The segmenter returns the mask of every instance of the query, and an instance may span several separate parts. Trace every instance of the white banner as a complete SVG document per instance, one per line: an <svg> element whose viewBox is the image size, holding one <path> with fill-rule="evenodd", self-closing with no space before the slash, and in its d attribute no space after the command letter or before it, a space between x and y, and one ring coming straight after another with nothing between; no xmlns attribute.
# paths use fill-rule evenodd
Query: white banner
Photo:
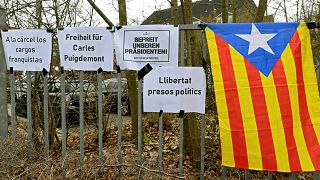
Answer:
<svg viewBox="0 0 320 180"><path fill-rule="evenodd" d="M205 112L205 105L206 83L205 74L203 68L199 67L157 67L152 70L144 77L143 92L143 108L144 112L158 112L162 109L164 112L177 113L181 110L184 110L186 112L196 112L204 114Z"/></svg>
<svg viewBox="0 0 320 180"><path fill-rule="evenodd" d="M112 32L104 27L68 27L58 32L58 39L59 45L61 66L66 70L77 70L92 71L96 71L101 68L105 71L113 71L113 59L114 41L114 37Z"/></svg>
<svg viewBox="0 0 320 180"><path fill-rule="evenodd" d="M8 71L12 66L13 70L22 71L41 71L45 68L49 73L50 69L52 43L52 39L51 34L45 30L9 30L7 31L1 31L2 40Z"/></svg>
<svg viewBox="0 0 320 180"><path fill-rule="evenodd" d="M178 66L178 48L179 28L171 25L140 25L138 26L125 26L116 32L115 36L116 46L117 62L121 69L139 70L143 67L149 62L153 67L158 66Z"/></svg>

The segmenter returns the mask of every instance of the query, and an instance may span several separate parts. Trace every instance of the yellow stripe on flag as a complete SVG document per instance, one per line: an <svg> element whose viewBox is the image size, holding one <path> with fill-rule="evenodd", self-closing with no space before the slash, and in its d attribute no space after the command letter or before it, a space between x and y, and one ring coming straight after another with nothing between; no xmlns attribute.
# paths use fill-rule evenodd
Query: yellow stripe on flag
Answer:
<svg viewBox="0 0 320 180"><path fill-rule="evenodd" d="M252 102L251 93L249 87L249 83L243 56L239 53L231 46L229 45L230 52L235 76L238 92L241 111L242 116L246 142L247 152L248 158L249 168L252 167L256 170L263 170L259 138L256 121Z"/></svg>
<svg viewBox="0 0 320 180"><path fill-rule="evenodd" d="M310 158L304 137L303 132L301 125L300 118L299 104L298 97L298 91L297 86L296 71L295 62L289 45L287 45L287 46L281 57L283 64L286 77L288 86L290 99L291 103L293 122L293 128L294 136L297 148L301 166L303 172L304 171L313 171L314 169L313 164Z"/></svg>
<svg viewBox="0 0 320 180"><path fill-rule="evenodd" d="M301 42L302 58L303 74L305 86L305 90L310 117L319 143L320 139L320 101L317 81L316 76L314 72L313 73L314 69L313 63L307 62L313 60L312 50L311 45L309 31L305 23L301 23L298 28L298 32Z"/></svg>
<svg viewBox="0 0 320 180"><path fill-rule="evenodd" d="M221 146L222 156L222 165L233 167L235 166L233 149L231 131L228 112L225 94L220 65L218 50L216 44L215 36L213 32L207 28L206 29L207 42L210 56L212 70L213 80L214 78L215 89L216 101L219 119L220 135Z"/></svg>
<svg viewBox="0 0 320 180"><path fill-rule="evenodd" d="M276 88L274 85L274 81L272 73L270 73L268 77L267 77L260 73L261 80L266 98L266 103L268 114L268 116L273 118L270 118L270 124L274 146L276 156L278 171L286 172L290 171L290 166L288 158L288 153L286 144L285 135L283 128L282 119L278 100Z"/></svg>

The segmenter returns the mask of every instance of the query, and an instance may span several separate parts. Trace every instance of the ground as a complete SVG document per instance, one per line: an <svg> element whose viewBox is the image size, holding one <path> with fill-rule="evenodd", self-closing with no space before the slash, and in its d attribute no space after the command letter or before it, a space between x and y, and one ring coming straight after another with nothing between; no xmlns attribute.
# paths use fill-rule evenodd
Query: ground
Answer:
<svg viewBox="0 0 320 180"><path fill-rule="evenodd" d="M70 128L67 142L67 155L66 160L62 158L60 145L56 146L52 149L48 158L41 147L28 154L26 121L20 118L18 120L17 138L14 146L12 139L6 142L2 142L0 146L0 179L25 179L29 177L36 179L135 179L139 178L148 179L158 179L159 175L164 179L178 179L179 174L179 170L178 166L179 162L179 121L177 115L171 114L165 114L164 119L163 171L158 172L158 118L158 114L148 113L143 116L144 137L143 158L143 164L137 164L137 147L131 137L130 116L123 116L123 135L122 152L123 162L120 164L117 157L117 115L111 114L105 119L108 124L104 138L103 147L103 161L99 163L98 152L98 134L96 125L91 123L85 125L85 143L84 148L85 156L83 165L80 164L79 155L79 127L74 127ZM219 133L217 120L213 114L208 114L206 117L206 133L205 140L206 144L205 167L205 179L220 179L222 173L221 168L221 159ZM199 179L200 169L195 166L191 161L188 155L184 155L184 165L185 179ZM243 179L245 171L238 169L231 168L227 174L227 179ZM250 171L249 175L250 179L267 179L267 172ZM274 179L288 179L290 174L280 173L274 173ZM297 174L299 179L311 179L312 173ZM58 137L61 138L61 130L58 129Z"/></svg>

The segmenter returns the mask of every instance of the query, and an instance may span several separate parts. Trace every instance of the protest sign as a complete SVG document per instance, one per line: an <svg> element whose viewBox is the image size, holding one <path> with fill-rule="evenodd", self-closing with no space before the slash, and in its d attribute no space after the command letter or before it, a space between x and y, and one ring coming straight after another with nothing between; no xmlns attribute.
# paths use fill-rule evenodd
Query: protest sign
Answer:
<svg viewBox="0 0 320 180"><path fill-rule="evenodd" d="M21 71L42 71L43 69L50 70L51 53L52 45L52 41L51 34L45 30L9 30L7 31L1 31L2 40L8 71L11 66L14 70Z"/></svg>
<svg viewBox="0 0 320 180"><path fill-rule="evenodd" d="M203 68L199 67L157 67L152 70L144 77L143 90L143 108L144 112L159 112L161 109L165 112L177 113L181 110L184 110L186 112L192 112L205 113L205 101L206 87L205 74Z"/></svg>
<svg viewBox="0 0 320 180"><path fill-rule="evenodd" d="M116 32L115 39L116 43L116 47L117 61L121 69L139 70L143 67L148 63L155 67L158 66L178 66L178 37L179 28L171 25L141 25L139 26L125 26Z"/></svg>
<svg viewBox="0 0 320 180"><path fill-rule="evenodd" d="M66 70L76 70L95 71L101 67L104 71L113 71L113 54L114 46L113 33L109 30L104 27L73 27L75 28L68 27L58 31L58 39L59 45L61 66Z"/></svg>

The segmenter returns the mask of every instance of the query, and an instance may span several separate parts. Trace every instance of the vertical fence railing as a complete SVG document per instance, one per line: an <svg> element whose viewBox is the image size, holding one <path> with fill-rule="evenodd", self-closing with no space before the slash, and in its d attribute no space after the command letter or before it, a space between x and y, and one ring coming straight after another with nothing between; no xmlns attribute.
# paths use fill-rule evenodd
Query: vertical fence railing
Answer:
<svg viewBox="0 0 320 180"><path fill-rule="evenodd" d="M268 171L268 180L272 180L273 177L272 172Z"/></svg>
<svg viewBox="0 0 320 180"><path fill-rule="evenodd" d="M226 166L222 166L222 174L221 178L222 180L226 180L227 178L227 170L228 170Z"/></svg>
<svg viewBox="0 0 320 180"><path fill-rule="evenodd" d="M183 126L184 128L184 112L182 109L179 114L179 176L182 177L184 176L183 161L183 144L184 136L183 138L184 131Z"/></svg>
<svg viewBox="0 0 320 180"><path fill-rule="evenodd" d="M121 71L119 66L117 66L117 82L118 80L117 87L117 125L118 129L117 144L117 158L119 167L119 178L122 179L122 165L123 161L122 152L122 106L121 108L122 104L122 76Z"/></svg>
<svg viewBox="0 0 320 180"><path fill-rule="evenodd" d="M201 165L200 170L201 168L200 173L200 179L203 180L204 178L205 165L204 161L205 155L205 133L206 121L205 114L202 114L201 117L201 140L200 144L201 148L200 147L201 151L201 160L200 167Z"/></svg>
<svg viewBox="0 0 320 180"><path fill-rule="evenodd" d="M6 62L4 54L4 48L3 50L2 39L0 35L0 112L3 112L3 113L0 113L0 140L4 140L7 139L8 135L8 117L7 113L4 113L5 112L7 112L7 89L6 91L7 83L7 69ZM0 25L1 27L5 27L7 26L6 21L6 10L0 7Z"/></svg>
<svg viewBox="0 0 320 180"><path fill-rule="evenodd" d="M98 132L99 138L98 136L99 146L99 163L101 164L103 161L103 118L102 99L102 71L101 67L98 71L97 79L98 83Z"/></svg>
<svg viewBox="0 0 320 180"><path fill-rule="evenodd" d="M313 177L314 180L320 180L320 173L318 172L314 172Z"/></svg>
<svg viewBox="0 0 320 180"><path fill-rule="evenodd" d="M249 171L250 170L246 169L244 171L244 178L245 180L249 180Z"/></svg>
<svg viewBox="0 0 320 180"><path fill-rule="evenodd" d="M159 172L162 172L163 170L163 110L160 110L159 115L159 141L158 158L158 168ZM162 179L162 175L160 173L159 179Z"/></svg>
<svg viewBox="0 0 320 180"><path fill-rule="evenodd" d="M48 112L48 74L46 70L44 68L43 73L43 90L44 94L43 103L44 121L44 130L45 148L45 152L47 157L49 157L49 129Z"/></svg>
<svg viewBox="0 0 320 180"><path fill-rule="evenodd" d="M14 72L12 66L10 69L10 87L11 85L10 90L10 94L11 98L10 96L11 106L11 124L12 128L11 126L12 132L12 139L15 146L16 138L16 117L15 108L16 104L15 99L16 95L15 97L15 77Z"/></svg>
<svg viewBox="0 0 320 180"><path fill-rule="evenodd" d="M205 135L206 121L205 114L202 114L201 117L201 135L200 150L201 154L200 167L200 179L203 180L204 180L205 162L204 164L205 158ZM204 69L205 73L207 73L207 60L206 62L207 48L206 38L205 34L204 27L200 28L202 29L201 35L203 47L202 45L202 59L203 57L202 63L203 63L202 65ZM206 99L205 102L207 102ZM209 72L211 72L210 70ZM206 75L205 77L207 77ZM207 88L207 85L206 86Z"/></svg>
<svg viewBox="0 0 320 180"><path fill-rule="evenodd" d="M66 151L66 143L67 139L66 130L66 100L65 77L65 73L63 67L61 67L61 74L60 79L61 87L60 85L61 99L61 120L62 138L62 155L65 160L67 154Z"/></svg>
<svg viewBox="0 0 320 180"><path fill-rule="evenodd" d="M138 81L138 160L139 164L142 163L142 81L144 80L140 79Z"/></svg>
<svg viewBox="0 0 320 180"><path fill-rule="evenodd" d="M33 136L32 138L33 130L32 112L32 101L31 92L32 88L31 79L31 72L29 71L26 72L27 78L26 76L27 90L27 113L28 131L28 155L30 156L34 155L32 154L33 150ZM29 160L28 169L27 167L29 174L32 170L32 166L30 162L32 158L29 158ZM30 178L29 175L28 178Z"/></svg>
<svg viewBox="0 0 320 180"><path fill-rule="evenodd" d="M29 71L26 72L27 76L27 108L27 112L28 130L28 145L29 145L28 149L29 155L31 155L33 147L33 141L32 137L33 131L32 111L32 101L31 92L32 88L31 79L31 72Z"/></svg>
<svg viewBox="0 0 320 180"><path fill-rule="evenodd" d="M183 115L184 117L184 112L182 111L180 111L179 116L179 176L182 177L183 177L183 132L183 126L184 120ZM180 48L179 52L180 54L179 59L180 57L180 66L185 66L184 51L185 53L184 44L184 38L185 32L186 31L182 30L181 26L179 26L180 32L180 45L179 43Z"/></svg>
<svg viewBox="0 0 320 180"><path fill-rule="evenodd" d="M84 87L83 83L84 79L84 72L82 71L80 71L79 75L80 87L79 91L80 91L79 101L80 125L80 164L83 165L84 163L84 94Z"/></svg>

